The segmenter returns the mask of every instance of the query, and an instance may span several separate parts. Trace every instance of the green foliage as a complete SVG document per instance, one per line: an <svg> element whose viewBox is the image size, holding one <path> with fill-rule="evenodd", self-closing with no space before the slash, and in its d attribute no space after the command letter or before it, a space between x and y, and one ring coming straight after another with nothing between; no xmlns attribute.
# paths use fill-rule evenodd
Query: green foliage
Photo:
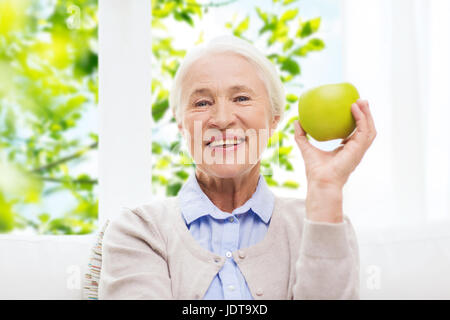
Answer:
<svg viewBox="0 0 450 320"><path fill-rule="evenodd" d="M98 59L96 48L97 36L97 0L74 0L69 2L60 0L55 2L24 0L0 0L0 233L28 227L41 234L76 234L89 233L95 229L97 218L97 180L84 173L74 174L74 165L86 161L86 156L96 150L99 136L94 132L81 132L80 124L86 114L97 105L98 97L97 65ZM70 194L75 205L67 208L59 218L43 211L43 203L61 194ZM27 215L25 211L33 213Z"/></svg>
<svg viewBox="0 0 450 320"><path fill-rule="evenodd" d="M84 116L98 104L97 51L97 0L80 0L51 2L27 0L0 0L0 232L29 227L42 234L82 234L91 232L96 228L98 202L96 189L97 179L86 173L75 173L74 166L86 160L88 156L97 150L98 136L96 132L85 132L77 135ZM282 81L287 85L297 82L301 74L300 60L312 52L322 50L325 46L322 40L313 37L320 27L320 18L303 21L299 16L300 11L295 0L274 0L274 9L267 13L255 6L258 21L252 21L249 13L239 20L227 22L230 33L252 42L249 32L256 26L260 37L265 37L267 46L263 50L280 71ZM192 28L208 13L208 8L227 5L237 0L201 4L194 0L152 0L152 26L154 33L152 45L154 77L152 81L152 104L151 115L154 121L154 133L168 126L177 131L168 103L169 85L186 53L185 48L176 48L166 26L169 20L181 24L186 28ZM191 158L182 147L182 139L179 134L174 142L153 141L152 145L153 158L152 185L156 193L162 191L167 195L176 195L184 182L195 167ZM292 121L296 118L289 115L268 143L267 155L260 163L268 185L286 188L298 188L298 183L294 181L277 182L274 172L275 166L284 171L294 170L291 161ZM55 217L43 209L43 201L59 194L69 194L75 205L67 208L62 215ZM286 112L298 101L297 93L287 92ZM33 212L32 216L26 215L24 211ZM198 43L203 41L200 33Z"/></svg>
<svg viewBox="0 0 450 320"><path fill-rule="evenodd" d="M308 53L322 50L325 46L322 40L315 38L311 38L318 30L320 26L320 17L305 21L299 16L299 6L296 0L273 0L274 8L271 12L266 12L256 5L254 9L259 20L251 22L250 13L245 14L241 20L237 20L237 14L229 21L225 25L231 34L251 42L255 41L248 34L255 25L260 37L265 37L267 46L261 50L267 53L267 57L277 66L282 80L286 86L297 82L301 74L301 68L299 59L306 57ZM160 31L157 36L153 38L152 48L155 74L152 85L152 115L155 122L154 132L170 126L177 130L175 123L168 104L168 85L171 81L186 52L185 48L174 48L172 36L165 26L171 17L189 29L208 12L208 4L198 4L195 0L189 1L173 1L153 0L153 18L152 25ZM170 143L158 141L154 141L152 145L153 156L152 183L154 193L163 193L167 195L176 195L189 174L196 167L187 152L180 147L182 143L182 137L178 135L177 140ZM299 188L299 183L291 180L280 182L274 177L274 168L287 172L294 170L291 160L291 155L294 130L292 123L296 118L296 108L291 108L291 104L295 104L299 100L296 93L288 92L286 96L286 120L279 126L279 130L269 139L267 155L261 162L261 170L264 175L268 185L284 188ZM203 41L201 34L199 42ZM223 5L229 4L225 1Z"/></svg>

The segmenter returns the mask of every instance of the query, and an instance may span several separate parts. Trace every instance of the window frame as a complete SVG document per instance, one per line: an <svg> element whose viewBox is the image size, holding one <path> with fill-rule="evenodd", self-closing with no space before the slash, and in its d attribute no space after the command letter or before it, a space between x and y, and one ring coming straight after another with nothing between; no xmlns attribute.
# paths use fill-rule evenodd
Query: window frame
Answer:
<svg viewBox="0 0 450 320"><path fill-rule="evenodd" d="M136 206L149 201L152 197L151 188L151 129L152 125L151 108L151 2L147 0L134 0L130 1L112 0L99 0L99 110L100 114L99 133L99 223L100 227L108 219L112 219L118 212L122 206ZM132 107L123 108L128 105Z"/></svg>
<svg viewBox="0 0 450 320"><path fill-rule="evenodd" d="M114 218L120 211L121 207L133 207L150 201L152 197L151 188L151 129L152 125L151 110L151 0L98 0L99 86L99 144L98 171L99 191L98 230L102 227L106 221ZM5 254L9 257L0 266L0 270L14 270L13 266L18 263L24 264L33 257L24 257L27 251L20 249L24 242L34 247L33 256L40 256L39 250L43 251L44 256L49 254L48 250L55 250L54 254L59 255L76 246L88 247L91 242L93 247L97 231L93 234L83 235L26 235L0 234L0 243L9 249ZM74 293L73 288L67 288L64 295L81 298L82 283L88 260L89 250L82 256L78 257L80 274L80 284ZM28 283L20 289L25 289L25 294L39 291L33 289L34 283ZM5 297L14 299L19 297L11 297L8 288L0 291L0 298ZM52 265L52 270L68 270L66 263L56 266ZM58 282L53 287L62 287L62 283ZM0 283L2 277L7 278L11 275L0 275ZM43 270L42 266L35 269ZM69 257L72 262L75 257ZM64 297L52 297L58 299Z"/></svg>

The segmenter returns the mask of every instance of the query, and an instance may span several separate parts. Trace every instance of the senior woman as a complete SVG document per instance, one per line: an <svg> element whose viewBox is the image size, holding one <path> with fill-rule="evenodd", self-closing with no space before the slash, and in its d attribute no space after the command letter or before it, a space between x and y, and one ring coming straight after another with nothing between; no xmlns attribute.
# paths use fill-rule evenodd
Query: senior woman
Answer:
<svg viewBox="0 0 450 320"><path fill-rule="evenodd" d="M282 118L285 103L283 87L275 68L270 61L248 42L232 36L222 36L196 48L186 56L175 77L170 99L175 118L184 137L195 164L195 173L190 176L176 197L154 200L140 206L122 211L109 225L103 238L103 260L99 289L99 299L359 299L359 258L357 242L351 222L342 212L343 188L351 173L360 162L376 135L374 124L367 101L358 100L351 109L357 125L356 131L331 153L320 150L311 145L298 122L295 123L295 139L304 160L307 179L307 199L280 197L271 192L260 172L260 158L269 138Z"/></svg>

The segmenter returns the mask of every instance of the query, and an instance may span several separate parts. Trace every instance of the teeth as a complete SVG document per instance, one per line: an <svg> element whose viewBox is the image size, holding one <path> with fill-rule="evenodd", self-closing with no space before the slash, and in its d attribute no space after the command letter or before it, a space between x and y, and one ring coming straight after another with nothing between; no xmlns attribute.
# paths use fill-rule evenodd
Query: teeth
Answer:
<svg viewBox="0 0 450 320"><path fill-rule="evenodd" d="M242 143L245 139L244 138L240 138L236 140L238 141L233 140L235 139L218 140L212 141L209 145L210 147L214 147L231 145L238 144Z"/></svg>

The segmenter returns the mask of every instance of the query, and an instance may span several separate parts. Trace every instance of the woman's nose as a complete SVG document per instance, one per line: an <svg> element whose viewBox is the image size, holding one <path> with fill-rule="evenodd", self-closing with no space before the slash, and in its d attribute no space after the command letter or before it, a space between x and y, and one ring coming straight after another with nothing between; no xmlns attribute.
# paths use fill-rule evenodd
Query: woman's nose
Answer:
<svg viewBox="0 0 450 320"><path fill-rule="evenodd" d="M219 129L223 129L228 127L231 125L235 122L235 116L231 106L228 103L224 102L218 102L213 109L213 111L210 120L210 124L215 127Z"/></svg>

